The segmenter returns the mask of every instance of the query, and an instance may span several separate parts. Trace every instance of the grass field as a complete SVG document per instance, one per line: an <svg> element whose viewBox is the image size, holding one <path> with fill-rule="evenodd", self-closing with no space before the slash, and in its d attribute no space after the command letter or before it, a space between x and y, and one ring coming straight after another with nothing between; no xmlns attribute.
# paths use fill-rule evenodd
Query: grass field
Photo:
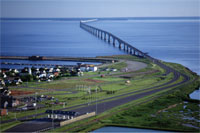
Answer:
<svg viewBox="0 0 200 133"><path fill-rule="evenodd" d="M177 64L169 63L165 63L175 68L183 72L191 77L191 82L185 85L179 87L173 88L157 93L152 96L143 98L130 103L121 107L118 107L104 113L94 118L90 118L86 120L79 122L74 123L54 130L52 131L63 131L88 132L104 126L119 126L132 127L152 129L157 129L175 131L183 131L196 132L200 130L196 129L200 128L199 123L200 118L199 115L199 102L186 102L189 98L188 95L198 87L200 83L199 77L192 73L187 69ZM140 85L143 86L146 84L154 84L154 79L159 80L158 76L153 78L150 76L151 78L144 79L140 81L140 77L138 82L131 82L137 89ZM184 77L180 77L174 84L182 81ZM98 121L88 124L84 124L90 121L97 120ZM172 75L164 78L170 79L174 76ZM96 119L102 118L100 117L104 116L108 116L109 116L99 120ZM145 99L147 102L146 103L142 103ZM138 102L143 104L137 105ZM86 125L80 127L81 124ZM193 80L198 77L198 80ZM193 126L197 128L188 127ZM150 100L146 100L146 99L150 98ZM158 96L161 98L156 98ZM119 109L119 113L113 113L118 112ZM186 127L185 125L190 125ZM115 115L108 115L113 114ZM157 100L151 100L155 99ZM151 86L153 85L148 85Z"/></svg>
<svg viewBox="0 0 200 133"><path fill-rule="evenodd" d="M43 82L39 83L35 82L30 82L22 84L22 86L18 88L11 87L10 89L13 90L34 91L40 93L37 95L45 95L54 96L58 101L67 103L66 107L70 107L81 104L90 102L98 98L98 100L118 96L132 92L139 91L133 95L137 94L155 89L159 89L159 87L147 90L144 89L153 87L169 82L174 76L171 72L169 75L163 76L164 70L158 66L150 62L146 59L142 58L138 58L133 56L124 55L120 56L104 57L105 58L111 58L136 61L147 63L147 67L137 71L133 72L121 72L120 70L128 65L124 62L120 62L100 67L104 69L107 68L113 68L118 69L118 71L109 73L107 71L95 72L86 72L83 77L65 77L55 81L51 82ZM98 127L108 125L116 125L136 127L153 128L159 128L165 129L172 130L174 126L171 119L173 116L164 112L157 115L156 112L171 105L183 102L183 97L187 97L184 95L191 93L193 85L193 81L189 87L185 89L183 95L182 92L180 97L176 97L177 93L173 94L173 98L169 101L168 97L161 98L153 101L152 99L156 98L161 95L165 94L167 96L172 94L167 92L175 88L169 88L169 90L166 90L147 97L142 98L133 102L127 104L105 112L97 116L97 118L122 109L127 106L130 110L125 111L110 117L105 118L94 124L89 127L87 126L77 129L71 131L90 131ZM17 115L18 118L37 113L43 113L47 109L52 108L52 101L44 101L39 103L47 106L36 111L35 110L22 112L18 112ZM168 65L190 76L192 81L197 77L186 68L178 64L166 63ZM74 123L64 127L59 128L53 131L64 131L81 123L88 120L83 120L83 121ZM7 120L15 118L15 113L10 111L8 116L1 117L1 120ZM190 128L185 128L181 130L182 127L179 123L177 130L182 131L197 131ZM62 109L64 105L58 105L54 104L54 109ZM181 76L176 82L166 85L167 86L180 82L184 79ZM136 105L139 103L146 100L150 102L140 105ZM189 107L193 108L195 106L195 110L197 106L192 104L188 103ZM9 126L15 125L17 123L10 123ZM177 124L181 119L176 118ZM168 121L167 128L164 127ZM102 74L105 74L105 77L101 77ZM162 121L158 120L163 116ZM124 78L124 76L128 75L128 78ZM166 101L166 105L162 104ZM176 112L181 111L177 109ZM95 118L88 118L91 120ZM178 107L181 108L179 104ZM195 118L197 117L195 114Z"/></svg>

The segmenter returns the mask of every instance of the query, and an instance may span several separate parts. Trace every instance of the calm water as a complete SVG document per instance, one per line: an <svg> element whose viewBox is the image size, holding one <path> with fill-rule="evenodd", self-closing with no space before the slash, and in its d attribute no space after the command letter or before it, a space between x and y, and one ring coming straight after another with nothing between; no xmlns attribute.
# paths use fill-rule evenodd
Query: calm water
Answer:
<svg viewBox="0 0 200 133"><path fill-rule="evenodd" d="M96 56L107 55L124 54L123 52L109 45L97 38L83 30L79 26L79 21L66 21L44 20L1 20L1 55L24 56L38 55L45 56L62 56L85 57L92 57ZM182 20L150 20L123 20L119 21L116 20L112 21L99 21L91 23L90 24L103 29L109 31L123 39L127 42L136 47L148 53L152 56L166 61L180 63L190 68L191 70L200 74L199 55L200 57L199 48L199 20L190 20L186 21Z"/></svg>
<svg viewBox="0 0 200 133"><path fill-rule="evenodd" d="M117 36L121 38L135 47L145 52L147 52L152 56L156 58L164 60L169 62L173 62L182 64L190 68L191 70L200 74L200 38L199 40L200 34L200 20L193 20L187 19L189 20L134 20L112 21L97 21L94 23L90 23L90 25L109 31Z"/></svg>
<svg viewBox="0 0 200 133"><path fill-rule="evenodd" d="M193 99L200 100L200 88L199 90L195 90L194 92L189 95L191 99Z"/></svg>
<svg viewBox="0 0 200 133"><path fill-rule="evenodd" d="M119 132L117 133L121 132L119 133L130 132L167 132L165 131L156 130L146 129L132 128L120 127L116 127L110 126L108 127L103 127L94 131L93 132L93 133L98 132L108 132L106 133L111 132Z"/></svg>
<svg viewBox="0 0 200 133"><path fill-rule="evenodd" d="M92 57L106 55L110 55L121 54L121 52L108 45L97 39L83 30L79 26L79 21L66 21L44 20L1 20L1 55L24 56L38 55L45 56L62 56L85 57Z"/></svg>
<svg viewBox="0 0 200 133"><path fill-rule="evenodd" d="M1 58L0 63L2 62L13 63L18 63L33 64L46 64L61 65L77 65L77 63L92 64L98 65L102 63L92 62L84 62L68 61L39 61L23 60L10 60L2 59ZM13 68L18 69L23 69L25 67L31 67L33 66L27 65L15 65L1 64L1 68L8 68L15 69ZM34 67L39 68L42 66L34 66ZM54 67L52 66L46 66L49 67Z"/></svg>

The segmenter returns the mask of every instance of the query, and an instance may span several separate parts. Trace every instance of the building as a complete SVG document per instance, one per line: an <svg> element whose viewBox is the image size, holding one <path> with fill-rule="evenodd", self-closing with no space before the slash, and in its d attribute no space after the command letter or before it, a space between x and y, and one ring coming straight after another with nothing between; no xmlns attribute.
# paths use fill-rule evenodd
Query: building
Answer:
<svg viewBox="0 0 200 133"><path fill-rule="evenodd" d="M98 70L98 68L96 66L88 64L83 64L81 65L80 66L80 70L84 72L85 71L90 71L94 72Z"/></svg>
<svg viewBox="0 0 200 133"><path fill-rule="evenodd" d="M47 117L51 119L64 120L68 119L72 119L80 114L78 112L68 111L54 110L46 110L46 112L45 113L49 115Z"/></svg>
<svg viewBox="0 0 200 133"><path fill-rule="evenodd" d="M32 60L43 60L43 57L41 56L31 56L27 59Z"/></svg>
<svg viewBox="0 0 200 133"><path fill-rule="evenodd" d="M19 105L19 101L14 98L10 95L11 93L11 91L7 90L9 89L5 87L1 87L0 90L0 108L4 109L9 108L15 107L15 106Z"/></svg>

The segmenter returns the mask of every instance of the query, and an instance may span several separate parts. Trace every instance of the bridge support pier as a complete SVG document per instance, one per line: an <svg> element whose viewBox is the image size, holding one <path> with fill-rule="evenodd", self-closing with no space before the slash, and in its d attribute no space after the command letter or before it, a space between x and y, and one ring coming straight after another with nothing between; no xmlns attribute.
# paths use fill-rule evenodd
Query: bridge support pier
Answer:
<svg viewBox="0 0 200 133"><path fill-rule="evenodd" d="M110 43L110 35L108 35L108 43Z"/></svg>
<svg viewBox="0 0 200 133"><path fill-rule="evenodd" d="M133 50L133 55L136 55L135 50Z"/></svg>
<svg viewBox="0 0 200 133"><path fill-rule="evenodd" d="M126 45L124 43L124 49L122 50L126 51Z"/></svg>
<svg viewBox="0 0 200 133"><path fill-rule="evenodd" d="M134 49L130 49L130 52L129 52L132 56L132 50Z"/></svg>
<svg viewBox="0 0 200 133"><path fill-rule="evenodd" d="M126 52L128 53L129 51L129 47L127 46Z"/></svg>
<svg viewBox="0 0 200 133"><path fill-rule="evenodd" d="M100 31L98 29L98 39L100 36Z"/></svg>
<svg viewBox="0 0 200 133"><path fill-rule="evenodd" d="M122 46L121 48L121 43L119 43L119 48L121 51Z"/></svg>
<svg viewBox="0 0 200 133"><path fill-rule="evenodd" d="M101 40L108 41L108 42L110 45L112 41L113 47L118 47L121 50L122 50L127 53L131 55L133 55L141 57L145 57L146 55L142 52L138 50L129 44L125 42L119 38L115 36L110 33L107 32L103 30L98 29L94 27L88 25L83 22L80 22L80 27L84 29L88 32L89 32L94 35L101 39ZM119 45L119 47L118 45L116 46L116 41L118 41ZM112 40L111 42L111 38L112 36Z"/></svg>
<svg viewBox="0 0 200 133"><path fill-rule="evenodd" d="M115 38L113 38L113 45L115 48Z"/></svg>

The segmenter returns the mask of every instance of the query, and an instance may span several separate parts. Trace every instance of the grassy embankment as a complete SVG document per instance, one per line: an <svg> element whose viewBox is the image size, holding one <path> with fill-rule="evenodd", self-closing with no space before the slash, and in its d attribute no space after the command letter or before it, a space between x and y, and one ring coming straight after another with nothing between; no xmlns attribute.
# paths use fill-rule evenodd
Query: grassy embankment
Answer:
<svg viewBox="0 0 200 133"><path fill-rule="evenodd" d="M126 110L104 119L95 124L94 124L93 128L91 125L89 128L78 129L76 130L85 131L90 131L103 126L120 126L131 127L142 128L159 129L163 130L184 131L188 131L195 132L199 131L200 126L199 119L200 121L199 112L199 101L189 99L188 94L189 94L197 88L198 88L199 84L199 77L195 75L187 69L182 66L178 64L166 63L170 66L190 76L191 80L192 81L188 84L180 87L171 93L167 93L167 94L153 101L141 104L138 106L133 106ZM192 80L196 78L198 78L198 80Z"/></svg>
<svg viewBox="0 0 200 133"><path fill-rule="evenodd" d="M173 78L172 74L164 77L160 75L165 71L157 66L157 65L149 63L146 59L141 59L136 57L130 56L114 56L111 58L123 59L127 60L140 61L148 63L148 67L133 73L129 80L130 80L131 84L126 84L125 82L127 79L122 78L118 75L122 74L126 74L128 73L121 72L111 73L105 72L85 73L85 76L81 77L65 78L49 83L43 83L39 84L34 82L28 83L28 87L44 88L40 90L40 94L52 95L60 101L68 103L67 108L72 106L90 102L96 99L96 96L99 100L106 98L128 93L131 92L141 90L139 91L144 92L143 89L149 87L156 86L167 82ZM119 70L127 66L124 62L120 62L105 67L110 68L115 68ZM45 108L37 110L37 113L43 113L46 109L51 108L50 100L46 102L41 102L41 104L49 105ZM25 116L36 113L35 111L29 111L17 114L18 118L19 117ZM97 95L93 93L97 86L101 85L102 91L97 92ZM148 97L132 102L132 104L137 104L137 103L149 98L153 98L152 97ZM157 72L146 74L140 74L143 72L153 71L151 70L158 70ZM63 108L62 105L54 105L54 109L59 109ZM14 114L10 113L8 117L3 119L9 119L14 118ZM88 95L87 88L90 87L92 91L91 95ZM107 74L106 77L102 78L98 74ZM101 121L101 125L106 125L107 123ZM27 90L30 88L25 88L23 89ZM105 113L109 115L109 111ZM62 127L58 130L62 131ZM85 87L79 87L83 85ZM97 117L105 115L103 114ZM66 127L64 127L63 129L64 131ZM70 93L71 92L77 92L75 93ZM116 124L114 123L109 123L110 124ZM75 123L71 125L76 125ZM120 107L117 109L121 109Z"/></svg>
<svg viewBox="0 0 200 133"><path fill-rule="evenodd" d="M199 131L197 128L200 127L198 121L200 120L199 115L199 101L189 99L188 95L196 89L199 85L199 77L186 68L181 65L172 63L165 63L168 65L189 76L190 76L191 80L187 84L174 88L172 88L167 91L160 92L155 94L127 104L120 107L115 108L99 115L95 118L91 118L62 127L52 131L91 131L100 127L105 126L122 126L129 127L146 128L166 130L181 131L193 131L191 132ZM186 126L184 125L195 126L196 128ZM180 77L178 82L182 81ZM87 122L93 121L91 124ZM113 113L115 115L109 115Z"/></svg>
<svg viewBox="0 0 200 133"><path fill-rule="evenodd" d="M97 96L99 100L102 99L115 96L127 92L134 90L131 86L135 86L136 90L141 89L144 87L144 80L145 78L145 84L146 86L151 85L154 83L156 84L154 85L158 84L159 76L157 80L157 78L152 79L150 78L151 74L149 74L149 78L145 77L145 74L142 74L134 76L131 80L132 84L128 85L124 83L126 79L121 78L117 77L112 77L113 75L126 74L126 73L118 71L119 72L110 72L108 75L108 72L103 71L99 72L95 72L91 74L91 72L85 73L85 76L81 77L74 77L62 78L61 80L57 80L50 83L46 82L39 83L35 82L28 82L24 83L21 87L18 88L14 88L10 87L11 90L18 90L38 92L39 93L38 95L44 94L53 96L62 102L66 102L68 104L67 107L72 107L72 106L90 102ZM1 117L1 121L18 118L23 117L30 115L34 115L36 113L41 113L45 112L46 109L51 108L51 101L46 101L48 102L40 102L40 104L44 104L48 106L44 107L46 108L38 109L37 112L35 110L18 112L9 112L9 114L10 115ZM119 70L127 66L128 65L124 62L119 62L112 64L104 66L103 64L102 69L107 68L114 68ZM101 85L102 91L97 94L88 96L87 90L86 90L88 86L90 86L92 91L99 85ZM143 71L154 70L159 69L154 67L147 62L145 63L148 63L148 67L142 70ZM129 58L132 60L136 60L144 62L145 59L138 59L134 57L130 56L124 57L125 56L120 56L120 58ZM54 105L54 109L61 109L64 107L61 105ZM106 77L102 78L101 79L99 75L105 73ZM77 87L77 85L82 85L85 87L81 88ZM106 93L110 91L112 91L115 93L109 94ZM99 81L101 82L93 82L89 80ZM133 73L139 73L142 71L140 70L136 72ZM76 93L69 93L72 91L78 92ZM159 73L152 73L155 74L159 75ZM10 123L11 126L14 123ZM59 90L60 91L56 91L56 89ZM61 94L66 94L64 95L59 95ZM90 74L91 75L93 75L91 78ZM111 88L115 88L116 89L111 89ZM134 77L135 81L133 81ZM4 126L4 124L1 125Z"/></svg>

